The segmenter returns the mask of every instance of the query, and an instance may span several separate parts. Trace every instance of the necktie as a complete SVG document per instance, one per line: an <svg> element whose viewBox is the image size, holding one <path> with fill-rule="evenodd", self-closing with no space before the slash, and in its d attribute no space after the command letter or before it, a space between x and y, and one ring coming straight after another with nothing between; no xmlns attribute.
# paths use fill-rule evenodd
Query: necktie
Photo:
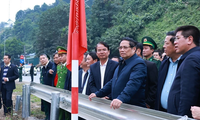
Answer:
<svg viewBox="0 0 200 120"><path fill-rule="evenodd" d="M85 76L84 74L84 79L82 85L82 89L84 87L88 74L88 72L86 72Z"/></svg>

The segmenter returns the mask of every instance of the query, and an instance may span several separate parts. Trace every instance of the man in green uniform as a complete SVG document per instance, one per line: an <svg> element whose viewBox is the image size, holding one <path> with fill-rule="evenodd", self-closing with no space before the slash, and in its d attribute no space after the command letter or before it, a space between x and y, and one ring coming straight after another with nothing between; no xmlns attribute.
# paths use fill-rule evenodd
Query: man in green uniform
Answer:
<svg viewBox="0 0 200 120"><path fill-rule="evenodd" d="M67 59L67 50L63 47L59 47L61 46L57 47L58 54L60 59L61 64L57 65L57 79L58 80L54 79L54 86L61 89L71 90L71 72L67 69L66 65ZM71 116L69 112L65 111L62 109L60 109L59 112L59 120L70 120L71 118Z"/></svg>
<svg viewBox="0 0 200 120"><path fill-rule="evenodd" d="M154 58L153 55L154 50L158 49L157 48L157 45L153 39L149 37L145 36L147 37L143 37L142 39L143 47L143 55L145 60L151 61L155 63L158 69L159 69L161 62L161 61Z"/></svg>

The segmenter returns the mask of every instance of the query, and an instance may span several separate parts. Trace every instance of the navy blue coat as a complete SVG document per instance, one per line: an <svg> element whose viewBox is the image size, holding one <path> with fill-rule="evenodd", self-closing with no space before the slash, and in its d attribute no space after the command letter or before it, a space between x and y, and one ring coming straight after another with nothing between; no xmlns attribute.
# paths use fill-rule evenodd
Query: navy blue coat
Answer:
<svg viewBox="0 0 200 120"><path fill-rule="evenodd" d="M79 70L79 93L82 93L84 86L82 86L82 73L83 73L83 70L81 69ZM90 92L90 87L88 83L86 88L86 95L90 95L91 92ZM83 82L86 82L86 81L83 81ZM88 78L89 76L87 76ZM83 83L84 85L85 83ZM88 75L90 75L88 74ZM89 71L89 70L88 70Z"/></svg>
<svg viewBox="0 0 200 120"><path fill-rule="evenodd" d="M52 75L53 79L52 77L52 86L54 86L54 81L57 71L57 64L55 63L53 63L52 70L54 71ZM52 74L49 74L49 71L48 74L50 75Z"/></svg>
<svg viewBox="0 0 200 120"><path fill-rule="evenodd" d="M67 90L71 91L71 71L69 70L67 70L67 76L66 77L64 89Z"/></svg>
<svg viewBox="0 0 200 120"><path fill-rule="evenodd" d="M91 93L95 93L97 91L101 89L101 80L100 65L100 61L99 61L95 63L90 66L90 76L89 81L90 91ZM104 78L104 82L103 86L113 78L113 75L115 70L118 65L118 63L109 59L108 60L105 72Z"/></svg>
<svg viewBox="0 0 200 120"><path fill-rule="evenodd" d="M53 63L49 61L48 65L47 65L45 69L45 66L43 66L42 71L43 81L45 85L52 86L53 76L52 74L49 74L49 70L52 69L53 65Z"/></svg>
<svg viewBox="0 0 200 120"><path fill-rule="evenodd" d="M18 69L15 65L12 64L11 63L6 76L9 80L7 83L6 81L6 85L5 83L7 89L12 90L16 88L15 81L15 80L19 78ZM0 78L1 79L0 86L0 92L2 89L2 80L4 68L4 66L1 67Z"/></svg>
<svg viewBox="0 0 200 120"><path fill-rule="evenodd" d="M169 58L167 58L163 60L159 69L158 79L157 90L156 98L155 107L156 110L165 111L162 107L161 102L161 94L163 87L163 86L165 82L168 71L169 65L170 63ZM178 70L178 67L177 68Z"/></svg>
<svg viewBox="0 0 200 120"><path fill-rule="evenodd" d="M191 49L181 56L181 58L179 62L180 65L176 74L176 76L172 85L171 89L169 93L168 102L168 107L167 111L170 113L178 115L187 115L190 117L192 117L191 112L190 110L191 106L200 106L200 47L196 47Z"/></svg>
<svg viewBox="0 0 200 120"><path fill-rule="evenodd" d="M103 97L109 94L111 94L111 99L116 99L116 98L120 100L124 103L140 106L145 107L145 85L147 73L147 68L145 63L144 60L139 57L135 54L133 56L126 60L125 59L125 64L126 64L118 75L119 65L115 70L113 78L101 89L95 93L97 97Z"/></svg>

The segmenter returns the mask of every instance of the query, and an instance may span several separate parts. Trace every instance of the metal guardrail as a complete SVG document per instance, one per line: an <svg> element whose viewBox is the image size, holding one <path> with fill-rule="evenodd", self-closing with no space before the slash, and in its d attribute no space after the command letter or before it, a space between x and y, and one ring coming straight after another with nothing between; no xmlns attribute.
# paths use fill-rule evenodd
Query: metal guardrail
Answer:
<svg viewBox="0 0 200 120"><path fill-rule="evenodd" d="M106 120L178 120L194 120L190 118L184 119L184 117L171 114L163 112L131 105L126 104L122 103L121 107L119 109L113 110L115 109L110 109L110 103L111 101L103 99L97 98L95 98L91 101L88 100L88 96L81 94L79 94L79 111L78 115L83 118L89 120L101 120L99 119ZM22 108L22 116L23 118L27 118L30 114L30 94L34 95L50 103L51 103L51 114L50 118L51 120L55 120L58 118L59 108L61 108L69 112L71 112L71 93L70 91L57 88L35 83L34 82L29 85L24 85L23 87Z"/></svg>

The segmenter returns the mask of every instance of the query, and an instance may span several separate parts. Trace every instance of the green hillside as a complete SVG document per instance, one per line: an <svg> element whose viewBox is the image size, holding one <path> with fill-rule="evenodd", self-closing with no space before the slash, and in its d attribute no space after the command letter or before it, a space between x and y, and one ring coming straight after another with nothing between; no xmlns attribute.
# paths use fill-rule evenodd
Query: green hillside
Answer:
<svg viewBox="0 0 200 120"><path fill-rule="evenodd" d="M145 25L145 26L140 32L137 36L137 40L139 40L139 41L145 36L149 36L153 38L156 42L158 45L161 49L164 42L165 36L168 31L172 31L176 29L178 27L184 25L193 25L198 27L199 29L200 27L200 3L198 2L196 2L197 4L190 2L192 3L187 3L179 2L178 3L174 3L166 4L170 6L171 7L167 7L166 6L165 11L161 17L155 21L153 21ZM179 9L176 8L178 7Z"/></svg>
<svg viewBox="0 0 200 120"><path fill-rule="evenodd" d="M130 37L140 42L142 37L146 36L150 36L155 40L158 45L159 49L161 49L165 38L165 34L169 31L175 30L178 26L185 25L192 25L196 26L200 28L199 22L200 14L200 0L89 0L85 0L87 5L86 9L87 29L88 51L93 51L96 45L99 41L103 41L107 42L110 46L111 50L111 56L118 55L118 44L121 38L126 37ZM22 42L18 45L11 49L22 49L17 53L12 53L15 55L23 54L24 47L27 53L31 53L36 52L37 55L44 52L51 55L55 50L58 45L66 46L68 37L68 28L69 10L70 6L69 4L69 0L56 0L56 2L50 6L44 4L41 6L36 5L33 10L28 9L23 11L19 11L16 15L16 19L14 27L10 29L5 29L1 31L0 42L0 56L2 59L3 51L3 41L8 38L12 42L14 39ZM2 29L3 22L0 26Z"/></svg>

